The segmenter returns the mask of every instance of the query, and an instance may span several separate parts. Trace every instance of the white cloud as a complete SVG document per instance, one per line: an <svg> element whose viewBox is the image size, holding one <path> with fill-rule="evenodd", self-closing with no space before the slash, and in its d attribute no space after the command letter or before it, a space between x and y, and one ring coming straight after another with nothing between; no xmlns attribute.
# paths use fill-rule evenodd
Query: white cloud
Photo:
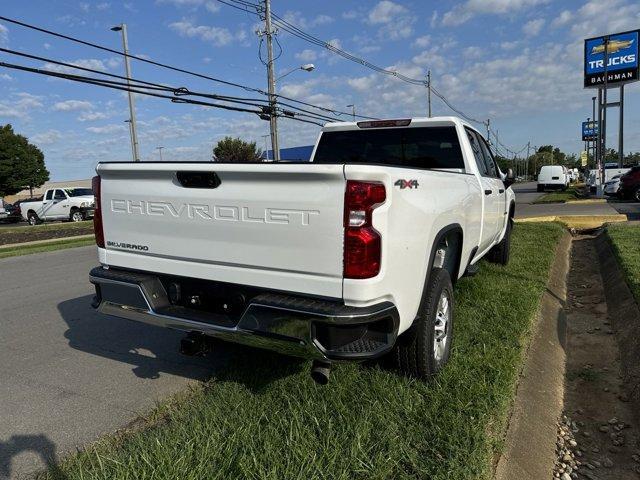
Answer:
<svg viewBox="0 0 640 480"><path fill-rule="evenodd" d="M321 25L325 25L333 22L334 20L331 16L323 14L320 14L313 19L311 23L312 26Z"/></svg>
<svg viewBox="0 0 640 480"><path fill-rule="evenodd" d="M43 46L45 49L46 50L50 50L52 48L51 44L45 42L43 45Z"/></svg>
<svg viewBox="0 0 640 480"><path fill-rule="evenodd" d="M350 11L343 12L341 16L342 16L343 19L350 20L357 18L360 15L354 10L348 10Z"/></svg>
<svg viewBox="0 0 640 480"><path fill-rule="evenodd" d="M568 10L564 10L553 20L551 24L553 27L557 27L562 26L566 24L573 19L573 14Z"/></svg>
<svg viewBox="0 0 640 480"><path fill-rule="evenodd" d="M391 22L399 15L406 13L407 9L403 6L395 3L389 0L382 0L375 5L368 15L368 20L371 25L384 24Z"/></svg>
<svg viewBox="0 0 640 480"><path fill-rule="evenodd" d="M67 112L69 111L88 110L93 108L93 104L89 101L73 100L68 100L66 101L58 102L53 105L53 110L58 111L63 111Z"/></svg>
<svg viewBox="0 0 640 480"><path fill-rule="evenodd" d="M518 41L505 41L500 44L500 48L504 50L509 51L514 49L518 47L519 43Z"/></svg>
<svg viewBox="0 0 640 480"><path fill-rule="evenodd" d="M368 91L378 82L373 74L371 75L362 77L352 78L347 79L347 84L357 91Z"/></svg>
<svg viewBox="0 0 640 480"><path fill-rule="evenodd" d="M53 144L57 142L62 138L62 134L57 130L52 129L36 134L30 137L30 141L31 141L38 145L43 146L49 145Z"/></svg>
<svg viewBox="0 0 640 480"><path fill-rule="evenodd" d="M127 131L127 127L122 124L109 124L104 126L98 127L88 127L86 130L91 133L100 134L109 134L122 133Z"/></svg>
<svg viewBox="0 0 640 480"><path fill-rule="evenodd" d="M100 120L108 118L108 114L101 112L82 112L77 118L77 120L81 122L90 121Z"/></svg>
<svg viewBox="0 0 640 480"><path fill-rule="evenodd" d="M315 61L317 58L317 52L313 50L309 49L305 49L295 54L295 58L302 61L308 62Z"/></svg>
<svg viewBox="0 0 640 480"><path fill-rule="evenodd" d="M69 61L63 62L82 67L102 71L106 71L107 69L103 60L95 59L79 59L74 61ZM45 63L43 68L50 71L61 73L78 73L78 70L71 67L62 66L50 63Z"/></svg>
<svg viewBox="0 0 640 480"><path fill-rule="evenodd" d="M90 8L90 5L87 3L83 2L79 4L79 8L84 12L86 13L89 12Z"/></svg>
<svg viewBox="0 0 640 480"><path fill-rule="evenodd" d="M171 23L169 27L180 35L185 37L194 38L198 38L219 47L228 45L237 40L241 41L246 39L246 32L240 31L234 35L227 28L202 25L195 25L188 20L184 19L178 22Z"/></svg>
<svg viewBox="0 0 640 480"><path fill-rule="evenodd" d="M529 37L534 37L538 35L542 29L545 23L545 20L540 18L541 19L536 19L528 21L522 28L524 34Z"/></svg>
<svg viewBox="0 0 640 480"><path fill-rule="evenodd" d="M110 8L111 4L107 2L104 2L97 4L96 7L97 10L106 10Z"/></svg>
<svg viewBox="0 0 640 480"><path fill-rule="evenodd" d="M430 27L433 28L431 29L436 28L439 17L439 13L438 11L434 11L431 16L430 23Z"/></svg>
<svg viewBox="0 0 640 480"><path fill-rule="evenodd" d="M468 59L476 59L481 58L484 54L484 49L476 46L472 46L465 48L463 51L463 56Z"/></svg>
<svg viewBox="0 0 640 480"><path fill-rule="evenodd" d="M571 27L571 32L575 39L582 39L598 35L634 29L638 28L640 20L640 2L635 1L613 0L602 2L595 0L590 0L577 10L574 16L575 17Z"/></svg>
<svg viewBox="0 0 640 480"><path fill-rule="evenodd" d="M0 45L5 45L8 43L9 33L8 29L4 25L0 24Z"/></svg>
<svg viewBox="0 0 640 480"><path fill-rule="evenodd" d="M401 5L388 0L382 0L375 5L369 12L367 18L367 23L381 26L378 32L379 37L392 40L406 39L413 34L413 25L416 19L411 14L407 8Z"/></svg>
<svg viewBox="0 0 640 480"><path fill-rule="evenodd" d="M0 100L0 118L5 117L24 119L28 119L30 117L30 113L43 107L42 97L33 95L25 92L21 92L13 95L5 100Z"/></svg>
<svg viewBox="0 0 640 480"><path fill-rule="evenodd" d="M426 48L429 44L431 41L431 37L430 35L427 35L416 38L413 43L413 46L421 48Z"/></svg>
<svg viewBox="0 0 640 480"><path fill-rule="evenodd" d="M205 4L205 8L211 13L216 13L221 10L219 9L221 8L219 4L219 3L211 1Z"/></svg>
<svg viewBox="0 0 640 480"><path fill-rule="evenodd" d="M505 14L515 12L527 8L548 3L552 0L467 0L466 2L456 5L442 16L442 24L446 26L457 26L465 23L478 14Z"/></svg>
<svg viewBox="0 0 640 480"><path fill-rule="evenodd" d="M0 74L0 80L8 81L12 81L14 79L9 74L3 73L4 74Z"/></svg>

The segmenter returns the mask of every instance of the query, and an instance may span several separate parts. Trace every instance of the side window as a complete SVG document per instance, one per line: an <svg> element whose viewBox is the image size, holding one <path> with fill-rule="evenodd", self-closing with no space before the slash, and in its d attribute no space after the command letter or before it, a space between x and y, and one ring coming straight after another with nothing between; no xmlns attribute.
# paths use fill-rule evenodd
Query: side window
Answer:
<svg viewBox="0 0 640 480"><path fill-rule="evenodd" d="M54 199L57 200L66 200L67 198L65 194L62 190L58 190L58 188L55 192Z"/></svg>
<svg viewBox="0 0 640 480"><path fill-rule="evenodd" d="M53 190L48 190L45 197L45 200L51 200L53 197Z"/></svg>
<svg viewBox="0 0 640 480"><path fill-rule="evenodd" d="M498 173L498 169L496 165L495 161L489 147L484 139L478 134L479 139L483 152L487 166L488 176L495 177L495 178L499 177Z"/></svg>
<svg viewBox="0 0 640 480"><path fill-rule="evenodd" d="M480 144L477 137L473 131L467 129L466 132L473 152L477 167L479 171L482 176L488 176L487 166L486 165Z"/></svg>

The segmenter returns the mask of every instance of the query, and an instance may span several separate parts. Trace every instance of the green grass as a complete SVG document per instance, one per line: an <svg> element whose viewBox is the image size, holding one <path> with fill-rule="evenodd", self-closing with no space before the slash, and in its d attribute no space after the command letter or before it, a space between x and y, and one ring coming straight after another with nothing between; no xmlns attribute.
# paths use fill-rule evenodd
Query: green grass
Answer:
<svg viewBox="0 0 640 480"><path fill-rule="evenodd" d="M564 203L570 200L576 200L584 197L579 193L579 187L576 185L570 186L564 191L558 191L547 193L539 197L533 202L534 204L555 203Z"/></svg>
<svg viewBox="0 0 640 480"><path fill-rule="evenodd" d="M329 386L319 387L309 377L310 363L255 350L229 346L224 365L213 380L185 395L161 405L142 427L100 441L52 468L46 476L69 479L303 479L489 479L501 449L509 412L537 308L546 284L556 245L563 231L561 225L547 224L517 224L513 236L511 264L506 268L484 263L476 277L462 279L456 286L456 333L451 361L441 374L430 383L407 379L378 366L343 364L335 366Z"/></svg>
<svg viewBox="0 0 640 480"><path fill-rule="evenodd" d="M73 239L63 240L36 245L26 246L20 246L4 248L0 248L0 259L8 257L25 255L70 248L90 245L95 243L95 238L81 238L79 239Z"/></svg>
<svg viewBox="0 0 640 480"><path fill-rule="evenodd" d="M640 303L640 225L634 225L616 224L607 227L607 232L612 242L614 252L623 269L627 282L635 297L636 301Z"/></svg>
<svg viewBox="0 0 640 480"><path fill-rule="evenodd" d="M21 233L29 231L34 232L65 231L69 231L72 235L74 230L82 230L93 225L92 220L86 220L88 221L76 222L61 222L47 223L34 226L24 225L13 227L0 228L0 237L4 234L10 234Z"/></svg>

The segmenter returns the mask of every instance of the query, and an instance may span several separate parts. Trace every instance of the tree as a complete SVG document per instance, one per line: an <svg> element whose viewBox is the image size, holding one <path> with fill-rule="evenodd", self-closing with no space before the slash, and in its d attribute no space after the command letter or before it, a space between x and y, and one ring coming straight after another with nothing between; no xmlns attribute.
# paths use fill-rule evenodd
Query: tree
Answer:
<svg viewBox="0 0 640 480"><path fill-rule="evenodd" d="M218 142L213 151L213 161L237 163L244 163L260 161L262 153L257 147L255 142L246 142L238 138L234 138L227 136Z"/></svg>
<svg viewBox="0 0 640 480"><path fill-rule="evenodd" d="M14 132L12 126L8 124L0 128L0 197L14 194L22 190L40 187L49 179L49 173L44 162L44 155L40 149L34 145L29 143L27 138Z"/></svg>

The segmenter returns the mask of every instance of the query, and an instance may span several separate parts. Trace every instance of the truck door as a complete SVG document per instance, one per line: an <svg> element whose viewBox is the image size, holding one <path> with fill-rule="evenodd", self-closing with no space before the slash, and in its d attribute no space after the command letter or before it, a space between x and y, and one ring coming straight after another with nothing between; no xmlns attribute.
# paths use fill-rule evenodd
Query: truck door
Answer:
<svg viewBox="0 0 640 480"><path fill-rule="evenodd" d="M495 174L489 168L484 155L481 142L482 142L477 133L470 129L466 129L467 134L480 175L481 191L483 198L481 238L479 248L479 252L483 252L490 247L496 236L497 215L499 208L498 202L499 188Z"/></svg>
<svg viewBox="0 0 640 480"><path fill-rule="evenodd" d="M69 201L67 196L65 192L61 189L56 189L53 197L52 204L47 213L47 218L58 219L63 219L69 217Z"/></svg>
<svg viewBox="0 0 640 480"><path fill-rule="evenodd" d="M493 195L495 195L496 221L495 227L496 237L500 235L507 219L506 196L506 189L500 175L498 166L488 144L481 135L478 135L484 156L490 178L492 178L495 184L496 190L494 190Z"/></svg>

